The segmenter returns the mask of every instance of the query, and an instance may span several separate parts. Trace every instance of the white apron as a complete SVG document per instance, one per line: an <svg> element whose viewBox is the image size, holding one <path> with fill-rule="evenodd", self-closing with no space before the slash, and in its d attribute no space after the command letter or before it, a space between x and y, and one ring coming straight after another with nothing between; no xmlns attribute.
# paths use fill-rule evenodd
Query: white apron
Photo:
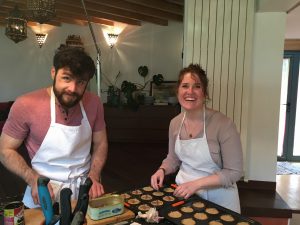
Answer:
<svg viewBox="0 0 300 225"><path fill-rule="evenodd" d="M199 138L184 140L180 140L179 134L180 134L183 124L185 117L185 113L182 120L175 144L175 152L179 158L182 162L180 169L176 177L176 183L181 184L214 174L216 172L222 170L218 166L212 159L210 153L209 148L206 137L205 114L205 106L203 112L203 115L204 126L203 131L203 137ZM236 212L240 213L240 205L238 191L236 184L235 184L227 188L220 187L216 188L203 189L198 191L197 194L201 197L224 207L232 210Z"/></svg>
<svg viewBox="0 0 300 225"><path fill-rule="evenodd" d="M51 91L51 98L50 102L51 118L51 123L47 133L39 149L31 161L32 167L38 173L51 179L50 182L55 194L55 201L59 201L59 194L61 189L67 187L71 189L73 193L72 195L72 199L76 199L78 195L78 191L80 183L84 182L86 176L90 168L90 158L91 160L90 152L92 135L92 131L85 111L81 101L80 102L81 113L83 117L79 126L67 126L56 122L55 98L52 88ZM27 186L24 196L23 201L26 206L30 208L41 207L34 204L31 194L31 188Z"/></svg>

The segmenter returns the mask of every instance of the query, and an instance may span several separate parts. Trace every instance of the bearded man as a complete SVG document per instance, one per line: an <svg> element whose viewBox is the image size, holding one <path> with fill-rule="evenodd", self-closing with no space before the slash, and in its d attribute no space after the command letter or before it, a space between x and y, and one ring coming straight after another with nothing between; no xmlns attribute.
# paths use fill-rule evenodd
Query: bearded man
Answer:
<svg viewBox="0 0 300 225"><path fill-rule="evenodd" d="M51 76L53 80L53 86L34 91L17 98L11 109L7 120L4 126L0 140L0 159L3 165L23 179L28 184L23 199L24 204L29 208L39 207L37 183L38 177L43 176L50 178L48 186L50 194L54 201L58 201L58 197L61 189L67 187L71 189L73 199L77 198L80 184L89 176L93 183L89 193L91 198L95 198L104 194L104 189L100 179L101 172L107 158L107 139L103 105L97 95L86 91L87 85L95 73L95 64L89 55L80 48L66 48L56 52L51 70ZM28 166L23 157L18 153L18 149L24 141L31 160L31 166Z"/></svg>

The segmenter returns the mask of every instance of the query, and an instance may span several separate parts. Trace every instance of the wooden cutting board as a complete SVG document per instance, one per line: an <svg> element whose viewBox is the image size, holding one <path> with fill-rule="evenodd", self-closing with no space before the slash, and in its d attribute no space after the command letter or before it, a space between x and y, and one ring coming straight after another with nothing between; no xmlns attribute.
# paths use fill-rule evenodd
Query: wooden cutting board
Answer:
<svg viewBox="0 0 300 225"><path fill-rule="evenodd" d="M95 221L91 220L88 215L86 217L87 225L103 225L107 224L114 223L130 219L135 217L135 214L131 211L126 208L124 208L124 212L122 214L107 218ZM24 214L25 222L26 225L43 225L44 221L44 217L41 209L40 208L38 209L30 209L24 210Z"/></svg>
<svg viewBox="0 0 300 225"><path fill-rule="evenodd" d="M45 220L41 209L39 208L35 209L28 209L24 210L24 214L25 224L28 225L43 225L43 224Z"/></svg>

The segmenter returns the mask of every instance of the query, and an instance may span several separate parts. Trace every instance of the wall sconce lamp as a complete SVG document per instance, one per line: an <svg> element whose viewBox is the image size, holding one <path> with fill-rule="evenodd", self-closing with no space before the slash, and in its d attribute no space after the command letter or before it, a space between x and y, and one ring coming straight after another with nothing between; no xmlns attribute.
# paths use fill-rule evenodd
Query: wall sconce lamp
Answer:
<svg viewBox="0 0 300 225"><path fill-rule="evenodd" d="M112 33L108 33L107 36L108 36L107 40L108 44L110 47L111 49L116 43L119 35L117 34Z"/></svg>
<svg viewBox="0 0 300 225"><path fill-rule="evenodd" d="M36 33L36 39L40 48L42 47L46 40L48 34L40 33Z"/></svg>

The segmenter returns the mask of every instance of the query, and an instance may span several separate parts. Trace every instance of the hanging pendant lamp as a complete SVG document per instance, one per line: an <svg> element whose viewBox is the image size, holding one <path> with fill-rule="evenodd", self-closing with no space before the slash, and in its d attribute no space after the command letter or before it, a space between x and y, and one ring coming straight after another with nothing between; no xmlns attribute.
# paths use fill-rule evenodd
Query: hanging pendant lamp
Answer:
<svg viewBox="0 0 300 225"><path fill-rule="evenodd" d="M40 23L40 24L45 23L49 21L55 17L55 0L27 0L27 8L29 16L33 21L36 21Z"/></svg>
<svg viewBox="0 0 300 225"><path fill-rule="evenodd" d="M6 24L5 35L16 43L17 43L26 39L27 37L27 22L22 15L21 12L16 5L12 11L10 12L9 17L6 18L7 23Z"/></svg>

